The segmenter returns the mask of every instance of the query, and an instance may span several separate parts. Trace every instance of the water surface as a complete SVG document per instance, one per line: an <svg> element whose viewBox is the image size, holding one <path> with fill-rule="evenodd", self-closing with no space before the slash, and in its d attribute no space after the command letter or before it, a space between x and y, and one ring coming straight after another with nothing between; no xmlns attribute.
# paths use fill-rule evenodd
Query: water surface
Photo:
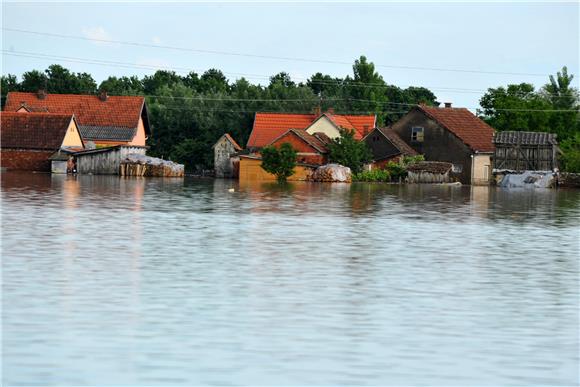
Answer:
<svg viewBox="0 0 580 387"><path fill-rule="evenodd" d="M293 184L282 188L272 184L240 184L229 180L130 179L102 176L64 176L6 173L2 174L2 376L4 385L318 385L578 385L579 339L578 280L580 192L562 190L506 190L482 187L407 186L376 184Z"/></svg>

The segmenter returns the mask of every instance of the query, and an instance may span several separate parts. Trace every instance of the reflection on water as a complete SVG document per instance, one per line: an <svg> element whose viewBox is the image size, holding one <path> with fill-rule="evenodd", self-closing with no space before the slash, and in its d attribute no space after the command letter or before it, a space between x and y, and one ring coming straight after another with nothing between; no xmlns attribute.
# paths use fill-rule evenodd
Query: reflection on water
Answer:
<svg viewBox="0 0 580 387"><path fill-rule="evenodd" d="M292 183L282 187L269 183L242 183L227 180L123 179L112 176L62 176L4 173L2 177L3 383L7 385L107 385L291 384L450 385L576 385L578 381L578 225L580 201L579 191L554 190L518 191L481 187L413 186L374 184L322 184Z"/></svg>

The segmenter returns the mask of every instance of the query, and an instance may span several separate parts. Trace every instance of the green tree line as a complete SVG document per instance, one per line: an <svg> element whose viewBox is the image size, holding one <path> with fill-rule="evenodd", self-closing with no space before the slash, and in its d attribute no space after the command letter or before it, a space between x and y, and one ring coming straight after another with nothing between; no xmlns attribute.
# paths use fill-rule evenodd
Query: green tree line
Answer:
<svg viewBox="0 0 580 387"><path fill-rule="evenodd" d="M8 91L24 91L33 92L43 88L50 93L96 94L103 89L111 95L142 95L146 97L153 134L148 143L152 155L184 163L189 171L212 168L213 158L211 147L223 133L228 132L244 146L249 136L256 111L310 113L316 106L323 109L334 108L337 113L377 114L378 125L387 125L399 119L415 104L437 105L437 98L432 91L423 87L401 88L386 82L376 70L374 64L362 56L354 61L352 74L342 78L317 72L304 82L295 82L285 71L270 77L267 85L255 84L243 77L231 82L219 69L210 69L201 74L191 72L185 75L163 70L141 77L134 76L110 77L98 84L90 74L73 72L55 63L43 71L35 70L24 72L20 77L10 74L1 76L1 95L3 104ZM578 92L571 85L572 77L565 69L555 77L551 77L549 83L537 91L529 83L489 89L482 98L479 114L497 130L526 130L555 132L565 149L577 149L579 143ZM571 112L515 112L503 110L507 108L546 110L574 110Z"/></svg>

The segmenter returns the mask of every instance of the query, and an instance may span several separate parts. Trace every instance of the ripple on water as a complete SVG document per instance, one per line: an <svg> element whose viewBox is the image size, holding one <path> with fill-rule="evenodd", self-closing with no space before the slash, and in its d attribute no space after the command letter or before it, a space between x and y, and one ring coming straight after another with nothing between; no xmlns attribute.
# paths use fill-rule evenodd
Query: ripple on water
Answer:
<svg viewBox="0 0 580 387"><path fill-rule="evenodd" d="M2 178L3 382L8 385L42 384L51 385L333 384L408 385L426 384L571 385L578 384L578 229L580 193L565 190L511 191L482 187L405 186L376 184L291 184L283 188L270 184L241 184L227 180L130 179L102 176L59 176L3 173Z"/></svg>

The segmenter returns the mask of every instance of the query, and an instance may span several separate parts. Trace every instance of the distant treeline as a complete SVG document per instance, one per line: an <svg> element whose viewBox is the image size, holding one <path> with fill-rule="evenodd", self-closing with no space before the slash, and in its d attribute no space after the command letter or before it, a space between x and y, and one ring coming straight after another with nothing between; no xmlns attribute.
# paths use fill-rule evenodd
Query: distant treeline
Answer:
<svg viewBox="0 0 580 387"><path fill-rule="evenodd" d="M172 71L160 70L149 76L110 77L98 85L89 73L74 73L57 64L49 66L45 71L34 70L23 73L20 80L14 74L3 75L1 79L2 104L8 91L36 91L43 88L50 93L73 93L90 94L105 90L111 95L146 95L153 134L148 143L151 147L150 154L185 163L188 170L209 169L213 163L212 145L224 132L228 132L244 146L251 131L255 111L310 113L319 106L323 111L333 107L336 113L377 114L379 125L387 125L399 119L416 103L438 104L434 92L422 87L401 88L387 83L375 70L375 65L362 56L353 63L353 74L342 78L316 73L305 82L297 83L285 72L271 76L267 86L253 84L243 77L231 83L220 70L211 69L198 76L194 71L182 76ZM538 92L529 84L512 85L489 90L481 99L481 115L497 130L528 130L557 132L561 141L576 137L580 127L578 121L578 93L570 85L571 78L564 71ZM576 110L566 113L545 110Z"/></svg>

